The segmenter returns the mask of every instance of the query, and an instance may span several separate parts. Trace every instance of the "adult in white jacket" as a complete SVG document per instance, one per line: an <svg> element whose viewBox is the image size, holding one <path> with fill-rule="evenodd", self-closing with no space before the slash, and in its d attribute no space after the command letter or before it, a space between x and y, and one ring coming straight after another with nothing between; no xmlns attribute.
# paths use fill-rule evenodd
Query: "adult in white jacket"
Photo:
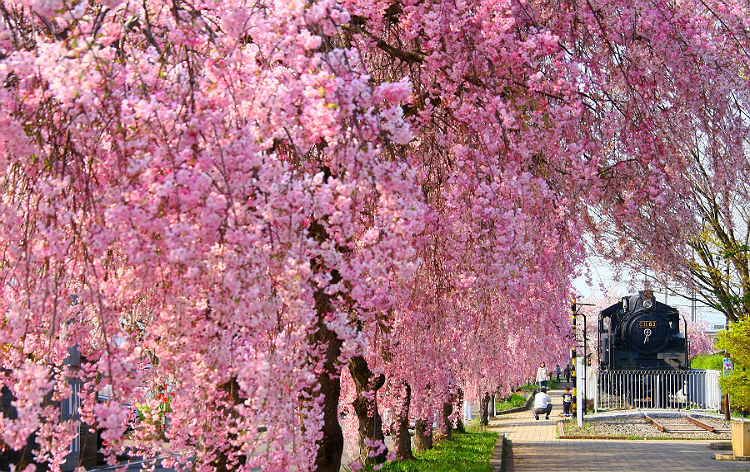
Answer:
<svg viewBox="0 0 750 472"><path fill-rule="evenodd" d="M540 389L547 386L547 383L549 379L549 372L544 362L541 362L539 368L537 369L536 380L539 385Z"/></svg>
<svg viewBox="0 0 750 472"><path fill-rule="evenodd" d="M546 393L548 388L542 387L540 392L536 394L534 401L534 408L533 412L536 420L539 420L539 414L545 413L545 419L549 419L549 415L551 411L552 407L552 400L550 396Z"/></svg>

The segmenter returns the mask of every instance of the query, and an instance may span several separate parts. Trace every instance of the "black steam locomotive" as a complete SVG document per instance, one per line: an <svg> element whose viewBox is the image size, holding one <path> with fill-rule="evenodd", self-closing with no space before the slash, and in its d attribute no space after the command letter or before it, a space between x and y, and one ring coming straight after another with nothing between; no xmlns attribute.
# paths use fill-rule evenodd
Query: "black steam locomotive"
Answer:
<svg viewBox="0 0 750 472"><path fill-rule="evenodd" d="M600 370L681 370L689 368L688 345L685 331L680 333L680 315L676 309L655 300L652 291L642 291L635 295L623 297L620 303L615 304L601 311L598 322L598 347Z"/></svg>

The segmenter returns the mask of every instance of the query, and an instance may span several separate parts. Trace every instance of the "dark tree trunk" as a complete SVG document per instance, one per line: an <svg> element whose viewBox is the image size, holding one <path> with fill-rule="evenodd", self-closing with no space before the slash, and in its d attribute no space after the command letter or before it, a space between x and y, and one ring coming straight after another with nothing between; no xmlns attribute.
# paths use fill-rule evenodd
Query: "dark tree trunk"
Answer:
<svg viewBox="0 0 750 472"><path fill-rule="evenodd" d="M324 369L318 376L319 389L317 395L323 398L323 436L318 442L318 449L315 461L315 472L339 472L340 469L344 443L342 430L338 420L338 406L340 394L340 379L337 373L336 363L339 356L342 343L336 334L328 329L321 320L319 331L315 334L316 341L326 344Z"/></svg>
<svg viewBox="0 0 750 472"><path fill-rule="evenodd" d="M414 449L417 451L421 451L433 448L432 428L425 419L420 419L415 422L414 443Z"/></svg>
<svg viewBox="0 0 750 472"><path fill-rule="evenodd" d="M457 417L456 424L456 431L462 433L466 432L463 421L463 402L464 400L463 395L463 391L459 388L457 391L456 407L460 413Z"/></svg>
<svg viewBox="0 0 750 472"><path fill-rule="evenodd" d="M315 308L318 317L317 331L311 335L311 344L325 348L324 366L317 379L319 390L312 394L318 399L322 398L323 418L322 437L317 443L318 447L315 463L315 472L339 472L341 464L344 443L342 430L338 420L338 406L340 395L340 368L338 364L338 358L341 352L342 342L335 332L329 330L324 321L325 317L334 311L330 295L326 293L325 286L321 286L314 292ZM330 284L335 284L341 281L341 277L338 271L333 270L329 272L322 260L316 259L311 262L312 270L317 273L330 273ZM325 227L317 221L313 221L310 226L310 234L321 244L329 239ZM330 174L329 169L324 169L327 178Z"/></svg>
<svg viewBox="0 0 750 472"><path fill-rule="evenodd" d="M451 439L451 433L452 427L449 417L453 410L452 404L449 402L445 402L442 407L440 414L440 417L437 423L437 426L434 432L434 440L438 442L444 439Z"/></svg>
<svg viewBox="0 0 750 472"><path fill-rule="evenodd" d="M443 426L441 431L446 439L451 439L452 435L452 427L450 419L450 416L453 412L453 406L450 401L443 404L442 413L442 420Z"/></svg>
<svg viewBox="0 0 750 472"><path fill-rule="evenodd" d="M246 460L246 456L241 454L237 454L239 448L229 445L235 443L237 437L237 433L227 433L227 449L215 451L217 457L210 463L216 472L230 472L245 464ZM226 394L232 405L238 405L243 403L245 399L239 396L240 387L235 376L218 386ZM237 414L234 410L222 407L221 414L229 416L236 416Z"/></svg>
<svg viewBox="0 0 750 472"><path fill-rule="evenodd" d="M387 454L387 448L385 448L384 437L382 429L382 421L377 408L377 391L384 385L385 378L382 374L374 375L369 368L365 359L359 355L349 360L349 369L356 387L357 396L352 403L359 422L358 433L359 431L360 461L365 468L369 468L373 465L385 462ZM368 446L368 444L378 443L375 447ZM378 454L373 449L380 450Z"/></svg>
<svg viewBox="0 0 750 472"><path fill-rule="evenodd" d="M489 423L489 407L490 397L489 393L485 393L485 395L481 401L480 413L481 421L480 419L481 424L487 426Z"/></svg>
<svg viewBox="0 0 750 472"><path fill-rule="evenodd" d="M401 408L395 415L396 420L394 430L394 445L397 460L414 460L411 444L411 437L409 431L409 416L411 393L411 389L408 383L404 382L405 392Z"/></svg>

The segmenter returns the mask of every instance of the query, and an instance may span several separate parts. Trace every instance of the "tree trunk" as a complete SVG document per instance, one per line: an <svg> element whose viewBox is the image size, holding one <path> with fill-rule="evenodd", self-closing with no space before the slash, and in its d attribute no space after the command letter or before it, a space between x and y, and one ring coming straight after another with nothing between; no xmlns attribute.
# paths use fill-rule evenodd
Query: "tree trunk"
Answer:
<svg viewBox="0 0 750 472"><path fill-rule="evenodd" d="M369 368L365 359L361 356L356 356L349 360L349 369L355 384L358 395L352 403L359 422L360 463L366 468L385 462L387 454L382 427L382 420L377 408L377 391L384 385L385 378L382 374L374 375ZM370 447L367 443L375 445Z"/></svg>
<svg viewBox="0 0 750 472"><path fill-rule="evenodd" d="M340 369L338 359L341 352L342 341L335 332L329 330L324 321L327 315L334 311L330 295L326 293L325 286L321 286L314 292L315 308L318 317L317 326L317 331L311 335L311 343L316 346L325 347L325 353L323 369L318 375L317 382L319 390L311 394L322 403L323 417L322 437L317 442L318 448L315 460L315 472L339 472L341 464L344 443L342 430L338 420L338 406L340 395ZM310 226L310 234L321 244L326 242L329 238L325 229L319 222L313 221ZM310 265L315 273L324 273L329 272L322 260L314 259ZM329 284L335 284L341 281L340 273L336 270L331 270ZM327 178L330 174L329 169L324 169Z"/></svg>
<svg viewBox="0 0 750 472"><path fill-rule="evenodd" d="M433 448L432 428L425 419L420 419L415 422L414 445L414 449L417 451L421 451Z"/></svg>
<svg viewBox="0 0 750 472"><path fill-rule="evenodd" d="M451 439L452 427L450 419L450 416L453 412L453 406L450 401L443 404L442 412L443 432L446 439Z"/></svg>
<svg viewBox="0 0 750 472"><path fill-rule="evenodd" d="M404 397L400 411L395 414L396 422L394 430L394 445L397 460L414 460L411 444L411 437L409 431L409 417L411 389L408 383L404 382L405 392Z"/></svg>
<svg viewBox="0 0 750 472"><path fill-rule="evenodd" d="M246 456L241 454L237 455L231 454L234 458L230 460L230 452L234 453L238 452L238 448L229 446L237 439L237 434L231 432L227 434L227 448L224 450L219 450L215 451L216 457L210 464L216 472L230 472L245 464L246 460ZM235 376L231 379L219 385L219 389L223 391L231 401L232 405L238 405L243 403L245 399L239 396L240 387ZM219 414L230 416L235 416L238 414L232 409L222 408Z"/></svg>
<svg viewBox="0 0 750 472"><path fill-rule="evenodd" d="M451 432L452 428L449 417L453 410L452 404L449 402L445 402L442 407L439 421L438 421L436 430L434 432L434 438L436 442L438 442L444 439L451 439Z"/></svg>
<svg viewBox="0 0 750 472"><path fill-rule="evenodd" d="M459 388L457 391L456 407L460 413L457 417L456 424L456 431L462 433L466 432L463 421L463 403L464 399L463 395L463 391Z"/></svg>
<svg viewBox="0 0 750 472"><path fill-rule="evenodd" d="M489 393L485 393L485 396L481 399L480 415L481 419L480 421L482 425L487 426L489 423L489 404L490 398Z"/></svg>
<svg viewBox="0 0 750 472"><path fill-rule="evenodd" d="M315 334L316 341L326 344L324 369L318 376L319 389L316 395L323 398L323 436L318 442L318 449L315 461L315 472L339 472L340 469L344 443L342 430L338 420L338 406L340 395L340 378L337 372L336 364L341 350L342 342L335 333L329 330L321 320L318 333Z"/></svg>

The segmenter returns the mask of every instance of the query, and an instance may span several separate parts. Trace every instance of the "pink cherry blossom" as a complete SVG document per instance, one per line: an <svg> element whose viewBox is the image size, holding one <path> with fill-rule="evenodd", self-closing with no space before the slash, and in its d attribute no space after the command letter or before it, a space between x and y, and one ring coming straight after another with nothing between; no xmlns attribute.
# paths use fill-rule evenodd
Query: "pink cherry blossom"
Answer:
<svg viewBox="0 0 750 472"><path fill-rule="evenodd" d="M745 102L748 98L746 42L750 23L747 6L734 0L548 2L544 1L385 2L378 0L262 1L252 6L236 1L67 2L6 1L0 36L0 339L3 356L0 383L12 393L18 418L2 418L2 441L17 449L33 433L40 448L37 460L58 469L78 423L59 420L59 411L44 402L70 397L70 379L82 380L80 421L102 429L110 462L128 443L144 458L180 451L175 467L199 470L338 470L342 451L323 449L340 443L337 414L358 396L379 412L401 410L407 385L411 393L409 418L434 421L459 394L474 402L492 390L506 391L529 379L540 361L563 360L569 346L571 281L588 253L595 250L617 261L640 256L663 274L683 270L686 244L702 223L696 217L696 179L707 179L716 189L731 189L747 181ZM166 391L174 392L166 431L152 412L149 421L138 421L130 407L149 404ZM341 369L360 356L384 386L360 391ZM370 458L384 454L380 443L365 437ZM74 347L81 353L81 364L65 364ZM731 219L732 202L725 202L722 217Z"/></svg>

